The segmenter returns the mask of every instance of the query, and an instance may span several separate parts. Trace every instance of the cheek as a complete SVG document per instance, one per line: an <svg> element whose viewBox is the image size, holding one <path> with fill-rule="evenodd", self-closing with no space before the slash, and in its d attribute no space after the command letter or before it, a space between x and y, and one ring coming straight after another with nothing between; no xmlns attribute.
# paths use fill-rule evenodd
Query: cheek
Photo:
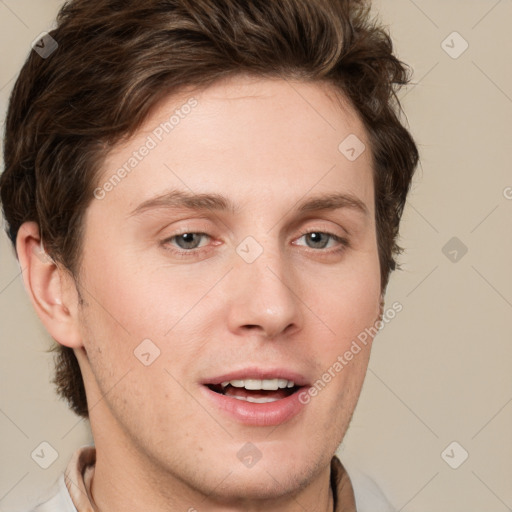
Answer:
<svg viewBox="0 0 512 512"><path fill-rule="evenodd" d="M97 317L94 319L110 332L116 332L119 336L115 339L129 337L134 342L149 338L164 336L184 313L185 306L198 294L193 291L200 286L193 280L185 281L180 278L164 280L162 272L155 272L141 262L124 256L104 258L105 262L101 267L92 262L89 268L87 285L90 290L93 314ZM173 271L169 269L169 274Z"/></svg>
<svg viewBox="0 0 512 512"><path fill-rule="evenodd" d="M334 333L332 338L336 347L341 348L366 330L373 326L378 319L380 299L380 277L378 265L367 265L341 272L339 276L331 276L324 289L325 293L316 295L320 305L319 310L321 317Z"/></svg>
<svg viewBox="0 0 512 512"><path fill-rule="evenodd" d="M354 265L344 270L324 283L323 292L315 295L316 306L315 311L329 329L323 329L326 336L320 340L316 354L319 364L319 372L316 388L323 397L317 404L320 409L321 401L325 410L334 410L345 411L344 414L329 416L323 420L335 429L344 430L359 396L369 360L373 337L376 333L375 326L379 316L380 292L380 277L378 264L375 257L368 255L365 265L361 258L361 265ZM323 416L319 409L318 416Z"/></svg>
<svg viewBox="0 0 512 512"><path fill-rule="evenodd" d="M205 320L217 315L203 315L204 301L197 305L198 301L212 286L203 279L195 279L187 273L178 273L175 269L159 267L151 268L136 261L127 262L122 258L111 258L101 267L89 266L87 287L90 293L83 293L88 305L84 311L86 315L83 322L85 329L84 344L88 353L91 367L97 379L107 390L129 370L130 382L140 382L136 387L141 396L152 389L142 390L152 382L155 389L166 390L173 396L180 388L164 370L170 369L174 377L181 381L185 372L208 337ZM137 395L128 392L129 401L138 401ZM146 367L143 360L149 363Z"/></svg>

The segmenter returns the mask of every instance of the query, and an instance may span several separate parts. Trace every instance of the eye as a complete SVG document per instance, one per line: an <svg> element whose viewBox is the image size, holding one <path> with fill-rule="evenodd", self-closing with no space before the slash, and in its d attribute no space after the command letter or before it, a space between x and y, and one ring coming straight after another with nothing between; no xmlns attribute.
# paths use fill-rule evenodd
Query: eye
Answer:
<svg viewBox="0 0 512 512"><path fill-rule="evenodd" d="M177 254L186 256L186 253L190 253L199 252L195 250L202 248L199 245L203 238L212 238L205 233L199 232L185 232L183 233L177 234L162 241L162 245L167 249Z"/></svg>
<svg viewBox="0 0 512 512"><path fill-rule="evenodd" d="M305 239L311 241L312 245L308 246L313 249L325 249L329 243L329 242L333 241L339 243L338 247L335 247L333 251L325 251L328 252L335 252L342 251L349 246L348 240L331 233L320 231L310 231L303 233L299 239L305 237Z"/></svg>

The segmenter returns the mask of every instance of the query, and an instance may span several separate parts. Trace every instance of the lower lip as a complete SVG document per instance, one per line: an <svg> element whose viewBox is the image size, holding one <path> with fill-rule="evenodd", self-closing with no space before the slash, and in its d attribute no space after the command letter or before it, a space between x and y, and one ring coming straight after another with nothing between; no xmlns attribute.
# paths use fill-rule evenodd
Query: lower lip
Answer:
<svg viewBox="0 0 512 512"><path fill-rule="evenodd" d="M276 426L286 422L300 413L303 409L305 404L301 403L299 399L300 393L307 387L302 387L290 396L271 402L259 404L241 400L217 393L208 388L206 385L201 385L202 391L208 399L212 401L216 407L240 423L248 425L261 426Z"/></svg>

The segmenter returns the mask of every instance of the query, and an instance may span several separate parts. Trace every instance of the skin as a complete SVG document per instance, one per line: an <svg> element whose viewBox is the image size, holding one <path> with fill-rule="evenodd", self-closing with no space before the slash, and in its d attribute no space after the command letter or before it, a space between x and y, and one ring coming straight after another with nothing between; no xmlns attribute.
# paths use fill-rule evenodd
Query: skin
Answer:
<svg viewBox="0 0 512 512"><path fill-rule="evenodd" d="M206 378L251 365L292 368L313 383L349 348L352 341L379 318L381 293L375 219L371 155L368 149L352 163L337 149L340 142L353 133L369 147L364 127L352 108L327 85L239 76L198 91L171 97L160 103L133 138L114 149L105 161L100 186L140 148L154 129L192 96L199 104L103 200L93 199L86 212L83 256L78 285L63 268L38 256L40 240L36 223L26 222L18 235L17 248L27 290L45 327L58 342L75 350L84 377L97 456L92 492L97 510L208 511L328 511L334 509L329 481L331 458L344 437L360 393L370 354L371 340L296 417L276 427L249 426L230 419L204 398L199 382ZM241 207L239 212L157 208L138 215L129 215L143 201L170 189L223 194ZM298 201L333 192L354 194L367 206L368 216L350 207L299 215L294 209ZM263 247L263 253L250 265L236 253L236 247L249 235ZM137 345L149 337L161 353L151 365L145 366L133 355ZM236 455L249 440L263 455L253 467L247 468ZM349 239L349 246L337 253L340 243L326 235L318 240L302 234L308 231L330 233ZM183 232L209 234L187 245L172 237ZM190 252L180 259L171 249Z"/></svg>

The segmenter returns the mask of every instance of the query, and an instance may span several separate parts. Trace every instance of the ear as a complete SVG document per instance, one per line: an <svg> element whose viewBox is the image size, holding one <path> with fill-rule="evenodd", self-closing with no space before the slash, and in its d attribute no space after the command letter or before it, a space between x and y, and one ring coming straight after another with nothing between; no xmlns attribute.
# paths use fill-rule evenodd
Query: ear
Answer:
<svg viewBox="0 0 512 512"><path fill-rule="evenodd" d="M74 280L69 272L53 261L45 251L40 237L38 225L34 222L25 222L19 229L16 242L16 249L23 276L24 286L37 313L49 334L60 344L72 348L78 348L82 346L78 320L78 302L79 297Z"/></svg>

